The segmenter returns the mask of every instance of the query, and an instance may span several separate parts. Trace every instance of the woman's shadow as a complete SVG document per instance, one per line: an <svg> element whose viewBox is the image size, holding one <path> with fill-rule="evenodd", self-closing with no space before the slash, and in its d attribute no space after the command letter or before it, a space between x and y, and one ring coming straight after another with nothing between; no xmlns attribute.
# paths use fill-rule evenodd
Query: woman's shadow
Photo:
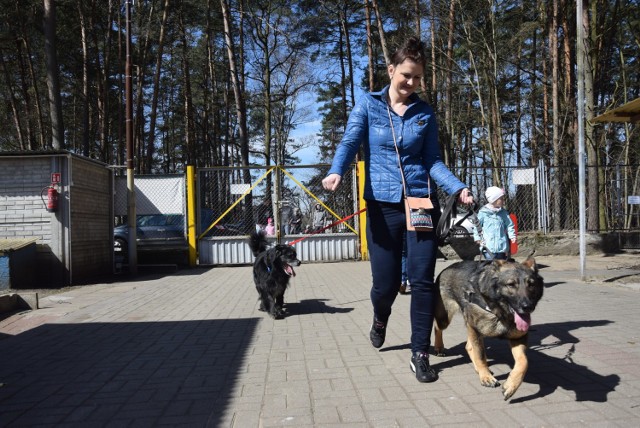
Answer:
<svg viewBox="0 0 640 428"><path fill-rule="evenodd" d="M608 394L613 391L620 383L620 377L616 374L600 374L586 366L578 363L573 357L579 355L580 350L575 347L581 340L569 332L579 329L599 327L612 323L607 320L592 320L590 321L581 321L540 324L530 330L527 354L529 364L524 382L538 384L539 388L538 392L529 396L519 397L516 392L515 398L511 399L511 403L523 402L550 395L559 387L567 391L574 391L577 401L606 402ZM513 359L507 340L485 338L485 345L490 366L494 364L506 364L513 368ZM434 368L440 371L462 364L466 364L470 361L464 347L464 342L446 350L448 356L458 355L460 358L450 359L439 363L435 357L431 359ZM569 344L567 351L560 357L550 355L550 351ZM496 377L502 384L507 379L508 373ZM555 341L543 343L545 338L555 338Z"/></svg>

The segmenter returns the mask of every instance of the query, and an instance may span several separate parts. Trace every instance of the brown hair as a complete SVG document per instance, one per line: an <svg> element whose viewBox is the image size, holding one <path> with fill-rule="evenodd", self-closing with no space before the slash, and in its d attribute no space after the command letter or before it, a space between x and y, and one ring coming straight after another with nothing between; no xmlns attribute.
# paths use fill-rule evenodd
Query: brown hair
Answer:
<svg viewBox="0 0 640 428"><path fill-rule="evenodd" d="M404 44L395 51L391 57L391 65L396 66L408 59L426 68L427 58L424 51L424 44L417 36L413 36L406 40Z"/></svg>

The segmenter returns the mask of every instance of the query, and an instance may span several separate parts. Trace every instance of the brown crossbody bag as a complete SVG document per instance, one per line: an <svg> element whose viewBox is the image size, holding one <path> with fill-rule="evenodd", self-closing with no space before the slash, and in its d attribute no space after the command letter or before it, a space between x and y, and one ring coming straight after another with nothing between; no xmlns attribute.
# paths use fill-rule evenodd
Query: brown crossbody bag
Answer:
<svg viewBox="0 0 640 428"><path fill-rule="evenodd" d="M408 231L428 232L433 230L433 223L431 215L431 210L433 209L433 205L429 197L414 197L408 196L407 187L396 139L395 131L390 112L388 103L387 108L393 139L394 145L396 152L402 180L405 206L405 212ZM430 195L430 179L428 176L428 191Z"/></svg>

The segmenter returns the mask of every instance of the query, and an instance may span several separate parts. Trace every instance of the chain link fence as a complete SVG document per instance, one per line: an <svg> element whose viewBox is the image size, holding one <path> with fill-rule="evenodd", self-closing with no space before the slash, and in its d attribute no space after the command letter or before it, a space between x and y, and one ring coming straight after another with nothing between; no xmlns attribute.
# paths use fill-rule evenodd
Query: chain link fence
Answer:
<svg viewBox="0 0 640 428"><path fill-rule="evenodd" d="M540 184L545 182L544 172L537 168L526 168L505 167L497 168L452 169L453 173L462 181L468 184L476 199L481 205L486 203L485 194L486 189L491 186L497 186L505 189L505 208L517 217L519 232L526 232L541 231L546 229L546 194L547 186ZM439 190L439 196L442 201L447 196Z"/></svg>
<svg viewBox="0 0 640 428"><path fill-rule="evenodd" d="M596 227L588 227L588 232L602 232L639 230L640 226L640 165L619 165L598 167L592 166L587 167L586 176L586 194L581 196L579 190L578 167L555 167L547 168L542 164L536 167L517 167L460 169L452 170L461 180L467 183L482 203L485 203L484 193L487 187L496 185L505 189L505 207L518 218L519 231L547 233L551 232L574 231L579 229L579 207L580 197L588 198L590 186L598 186L598 204L587 204L587 216ZM589 182L589 177L598 177L597 183Z"/></svg>
<svg viewBox="0 0 640 428"><path fill-rule="evenodd" d="M345 175L337 192L326 192L320 184L330 165L291 165L268 167L222 167L197 170L198 236L244 236L257 229L267 229L268 218L272 219L275 229L272 234L279 237L309 233L358 233L358 216L354 216L341 223L336 222L358 211L357 179L355 165ZM579 184L577 167L553 167L548 169L540 165L526 168L519 167L452 169L453 173L469 186L481 203L485 203L484 194L487 187L495 185L505 188L506 209L517 216L519 231L545 233L579 230ZM640 228L640 165L615 165L604 167L587 167L586 188L590 186L589 177L598 177L598 196L597 213L593 203L587 205L587 217L598 226L588 228L588 232L637 232ZM136 176L137 214L184 214L186 194L183 175ZM123 177L117 177L115 200L116 226L124 220L126 201L126 183ZM439 191L442 202L445 196Z"/></svg>

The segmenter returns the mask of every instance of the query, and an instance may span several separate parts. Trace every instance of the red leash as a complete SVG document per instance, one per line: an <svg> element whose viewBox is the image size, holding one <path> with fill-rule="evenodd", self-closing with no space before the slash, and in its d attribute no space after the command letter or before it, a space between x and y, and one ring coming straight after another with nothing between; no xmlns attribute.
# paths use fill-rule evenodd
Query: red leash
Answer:
<svg viewBox="0 0 640 428"><path fill-rule="evenodd" d="M366 211L366 207L356 212L322 228L308 234L287 244L292 246L297 243L311 236L322 232L334 226L344 222L350 219L355 216L360 214Z"/></svg>

